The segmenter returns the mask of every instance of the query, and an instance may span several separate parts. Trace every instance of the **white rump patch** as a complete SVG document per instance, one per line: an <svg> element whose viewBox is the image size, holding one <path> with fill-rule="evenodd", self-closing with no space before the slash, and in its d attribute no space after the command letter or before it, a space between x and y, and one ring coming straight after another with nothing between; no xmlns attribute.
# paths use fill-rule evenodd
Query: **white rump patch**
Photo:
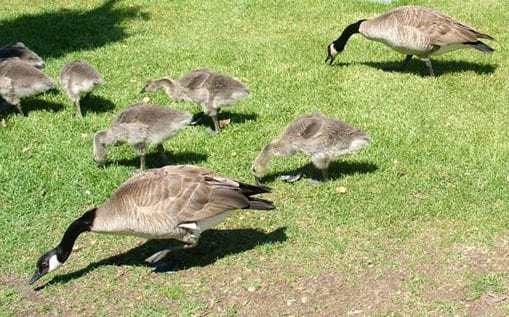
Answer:
<svg viewBox="0 0 509 317"><path fill-rule="evenodd" d="M193 223L185 223L178 225L178 227L183 228L194 230L198 229L197 223L195 222L191 222Z"/></svg>

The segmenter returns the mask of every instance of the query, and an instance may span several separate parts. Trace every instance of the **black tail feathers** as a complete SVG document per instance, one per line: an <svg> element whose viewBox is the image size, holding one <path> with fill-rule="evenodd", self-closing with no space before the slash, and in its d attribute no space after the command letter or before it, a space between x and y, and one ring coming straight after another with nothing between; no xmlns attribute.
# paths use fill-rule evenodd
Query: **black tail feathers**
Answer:
<svg viewBox="0 0 509 317"><path fill-rule="evenodd" d="M466 45L470 47L480 51L487 54L491 53L495 51L495 49L480 41L476 41L478 42L469 42L463 43Z"/></svg>
<svg viewBox="0 0 509 317"><path fill-rule="evenodd" d="M267 200L263 199L249 197L249 206L246 208L248 209L263 210L272 210L276 209L272 201Z"/></svg>

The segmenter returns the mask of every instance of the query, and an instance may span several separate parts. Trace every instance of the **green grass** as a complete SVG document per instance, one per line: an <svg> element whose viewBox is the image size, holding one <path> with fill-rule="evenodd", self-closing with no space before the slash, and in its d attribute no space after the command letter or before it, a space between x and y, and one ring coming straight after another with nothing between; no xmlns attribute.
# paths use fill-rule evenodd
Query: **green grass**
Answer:
<svg viewBox="0 0 509 317"><path fill-rule="evenodd" d="M29 6L22 1L7 1L0 13L0 45L21 40L46 60L45 73L56 79L63 64L74 59L85 59L97 67L106 82L91 98L83 100L84 119L75 121L75 108L61 90L22 101L27 118L7 112L7 127L0 127L0 301L4 315L74 315L181 316L344 315L351 311L376 316L476 315L469 306L487 310L486 315L505 315L508 304L483 305L482 297L489 292L508 294L509 188L509 84L507 23L509 15L505 1L420 1L414 3L436 8L497 38L494 55L486 56L467 49L433 59L438 78L428 78L425 64L414 59L405 73L385 73L380 68L397 64L404 58L381 44L354 35L332 68L324 63L326 47L346 25L411 1L400 1L390 6L362 1L136 1L36 1ZM204 126L189 127L165 144L175 164L196 164L237 179L253 182L250 165L262 147L280 133L287 123L302 114L318 111L361 127L374 139L369 147L332 165L332 180L317 187L305 181L286 185L278 176L309 163L305 156L271 160L267 184L275 191L267 196L279 207L274 213L238 213L202 237L199 249L181 253L186 269L173 274L155 275L143 264L144 255L162 245L135 238L88 234L79 238L75 250L63 268L43 279L52 283L36 293L26 285L40 254L57 244L68 224L88 208L102 203L138 166L139 160L130 146L111 147L108 166L98 168L91 158L93 133L106 127L118 112L146 96L138 93L148 79L164 76L178 78L189 70L206 67L237 77L251 88L252 96L219 116L233 120L218 137L209 136ZM197 113L198 105L173 103L163 93L150 95L150 101ZM160 167L156 149L151 149L147 163L149 167ZM340 186L346 187L346 193L337 193Z"/></svg>

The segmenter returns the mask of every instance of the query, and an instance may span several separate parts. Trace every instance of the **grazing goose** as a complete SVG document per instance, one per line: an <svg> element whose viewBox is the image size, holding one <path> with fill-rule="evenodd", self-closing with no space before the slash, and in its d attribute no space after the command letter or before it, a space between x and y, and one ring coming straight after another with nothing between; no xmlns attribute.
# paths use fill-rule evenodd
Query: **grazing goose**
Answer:
<svg viewBox="0 0 509 317"><path fill-rule="evenodd" d="M176 101L196 102L202 106L205 114L212 118L214 125L214 133L219 133L220 129L217 114L222 107L232 105L238 101L249 96L249 89L244 85L238 81L228 76L214 72L208 69L195 70L183 76L179 81L175 81L168 78L163 78L156 80L150 80L140 92L154 92L163 89L169 97Z"/></svg>
<svg viewBox="0 0 509 317"><path fill-rule="evenodd" d="M352 153L364 147L369 144L370 139L364 132L357 128L341 121L329 118L320 113L302 115L287 126L279 137L264 147L264 148L256 158L252 166L252 170L258 183L265 174L267 165L271 155L282 156L290 156L298 152L302 152L311 157L312 162L322 173L323 181L328 177L328 167L331 160L343 155ZM302 174L300 173L293 175L281 177L284 179L291 182L298 180Z"/></svg>
<svg viewBox="0 0 509 317"><path fill-rule="evenodd" d="M20 103L20 99L26 97L38 94L54 88L54 82L40 70L34 67L30 64L17 58L10 58L0 62L0 94L6 102L16 107L16 108L20 114L24 115Z"/></svg>
<svg viewBox="0 0 509 317"><path fill-rule="evenodd" d="M54 248L42 255L37 262L36 269L29 283L31 285L43 276L59 268L70 257L75 241L81 233L89 231L98 233L125 234L151 239L177 239L185 244L180 247L159 251L145 260L150 263L157 263L170 252L178 248L188 248L196 245L201 233L221 222L235 209L271 210L276 208L271 201L252 197L257 194L270 192L269 187L245 184L230 178L217 176L205 168L187 165L179 165L154 169L138 174L127 181L101 206L89 210L69 225L60 243Z"/></svg>
<svg viewBox="0 0 509 317"><path fill-rule="evenodd" d="M27 47L21 42L17 42L17 43L0 47L0 60L12 58L17 57L22 60L29 63L34 66L40 69L44 68L44 63L42 59L34 52Z"/></svg>
<svg viewBox="0 0 509 317"><path fill-rule="evenodd" d="M82 117L80 102L80 95L89 93L97 86L102 84L102 78L96 69L85 61L75 60L65 65L60 74L60 83L67 93L72 102L76 105L77 110L76 115L79 119Z"/></svg>
<svg viewBox="0 0 509 317"><path fill-rule="evenodd" d="M94 140L94 151L93 158L97 163L101 164L106 161L107 156L106 147L109 145L115 145L125 143L132 145L140 156L140 170L145 170L145 154L146 150L149 145L157 145L158 150L163 160L166 161L165 150L162 143L174 135L181 129L190 123L192 119L192 115L190 113L178 111L167 107L147 104L142 102L131 106L120 113L113 121L108 129L96 133Z"/></svg>
<svg viewBox="0 0 509 317"><path fill-rule="evenodd" d="M427 8L414 6L404 6L392 10L378 17L368 20L360 20L346 27L340 37L328 46L328 55L325 62L330 61L331 65L337 54L342 52L349 38L354 34L359 33L368 39L383 43L401 54L405 54L406 58L398 69L403 69L411 59L414 54L426 63L431 76L435 76L430 60L431 56L442 54L462 48L470 47L485 53L490 53L495 50L478 39L495 40L491 36L479 32L474 29L439 12Z"/></svg>

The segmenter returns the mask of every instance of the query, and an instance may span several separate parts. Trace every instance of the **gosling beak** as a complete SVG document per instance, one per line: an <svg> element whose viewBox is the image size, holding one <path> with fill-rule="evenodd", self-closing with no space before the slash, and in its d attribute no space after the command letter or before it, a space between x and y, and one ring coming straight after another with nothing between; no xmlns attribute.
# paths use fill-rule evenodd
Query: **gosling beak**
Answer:
<svg viewBox="0 0 509 317"><path fill-rule="evenodd" d="M261 178L262 177L259 177L255 176L255 180L257 185L262 185Z"/></svg>
<svg viewBox="0 0 509 317"><path fill-rule="evenodd" d="M33 275L29 282L29 285L32 285L33 284L41 278L44 274L43 274L37 270L36 270Z"/></svg>
<svg viewBox="0 0 509 317"><path fill-rule="evenodd" d="M140 92L141 93L145 93L146 91L145 92L145 87L143 87Z"/></svg>

